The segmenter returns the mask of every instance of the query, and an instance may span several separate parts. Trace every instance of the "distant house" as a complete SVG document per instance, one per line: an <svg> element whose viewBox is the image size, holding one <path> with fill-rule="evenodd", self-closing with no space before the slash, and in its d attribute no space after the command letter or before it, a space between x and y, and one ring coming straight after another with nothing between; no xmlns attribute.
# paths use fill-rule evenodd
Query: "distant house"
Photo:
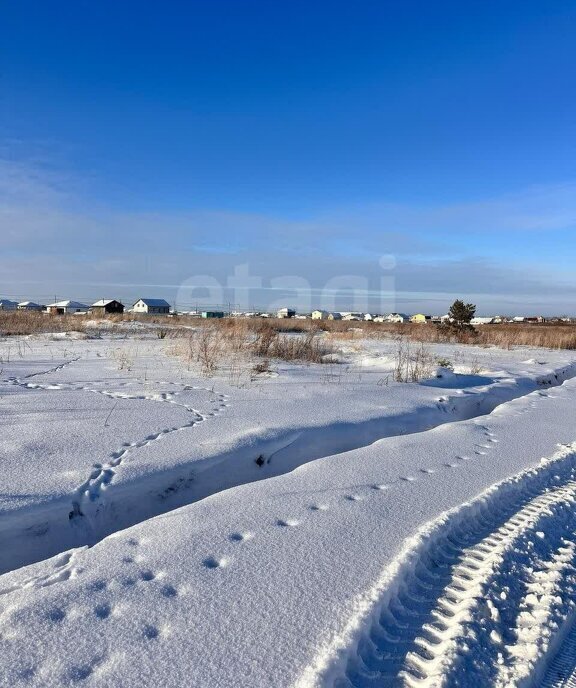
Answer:
<svg viewBox="0 0 576 688"><path fill-rule="evenodd" d="M38 311L42 311L44 307L41 305L31 301L25 301L18 303L17 310Z"/></svg>
<svg viewBox="0 0 576 688"><path fill-rule="evenodd" d="M63 301L57 302L47 305L46 310L51 314L59 314L57 315L80 313L85 313L88 311L89 307L85 304L71 300L65 300Z"/></svg>
<svg viewBox="0 0 576 688"><path fill-rule="evenodd" d="M170 310L170 306L168 302L163 299L156 299L142 298L135 302L132 308L133 312L139 314L169 314Z"/></svg>
<svg viewBox="0 0 576 688"><path fill-rule="evenodd" d="M330 314L326 311L322 310L314 310L316 311L312 311L311 318L314 320L323 320L328 319L329 315Z"/></svg>
<svg viewBox="0 0 576 688"><path fill-rule="evenodd" d="M410 318L410 322L420 324L425 324L431 322L431 316L423 314L415 314Z"/></svg>
<svg viewBox="0 0 576 688"><path fill-rule="evenodd" d="M367 321L373 321L377 315L375 314L367 313L365 314L364 315L364 320Z"/></svg>
<svg viewBox="0 0 576 688"><path fill-rule="evenodd" d="M295 317L296 313L295 309L285 307L280 309L277 312L277 317L282 319L285 318L291 318Z"/></svg>
<svg viewBox="0 0 576 688"><path fill-rule="evenodd" d="M328 320L342 320L342 314L339 312L330 312L328 315Z"/></svg>
<svg viewBox="0 0 576 688"><path fill-rule="evenodd" d="M364 320L364 314L359 312L343 312L342 314L341 312L342 320L347 321L360 321Z"/></svg>
<svg viewBox="0 0 576 688"><path fill-rule="evenodd" d="M544 323L546 319L542 316L517 316L513 318L512 322L517 323L529 323L533 324L538 323Z"/></svg>
<svg viewBox="0 0 576 688"><path fill-rule="evenodd" d="M409 321L409 316L405 314L399 313L391 313L385 317L385 321L389 323L404 323Z"/></svg>
<svg viewBox="0 0 576 688"><path fill-rule="evenodd" d="M111 300L101 299L93 304L90 308L90 312L94 314L100 315L109 314L123 314L125 308L123 304L116 300Z"/></svg>
<svg viewBox="0 0 576 688"><path fill-rule="evenodd" d="M0 310L16 310L18 305L17 302L9 300L10 299L0 299Z"/></svg>
<svg viewBox="0 0 576 688"><path fill-rule="evenodd" d="M223 318L224 316L224 312L220 311L203 311L201 315L202 318L209 319L216 319Z"/></svg>
<svg viewBox="0 0 576 688"><path fill-rule="evenodd" d="M474 317L471 321L472 326L473 325L482 325L493 324L494 322L494 317Z"/></svg>

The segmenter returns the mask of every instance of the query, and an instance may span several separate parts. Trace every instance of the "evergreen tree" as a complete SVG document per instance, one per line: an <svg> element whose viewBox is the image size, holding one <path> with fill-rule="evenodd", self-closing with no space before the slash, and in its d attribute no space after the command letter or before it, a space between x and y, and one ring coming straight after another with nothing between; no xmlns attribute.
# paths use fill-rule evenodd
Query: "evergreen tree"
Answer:
<svg viewBox="0 0 576 688"><path fill-rule="evenodd" d="M474 329L471 323L476 311L476 306L472 304L466 304L461 300L456 300L449 309L450 325L451 329L456 330L457 332L470 331Z"/></svg>

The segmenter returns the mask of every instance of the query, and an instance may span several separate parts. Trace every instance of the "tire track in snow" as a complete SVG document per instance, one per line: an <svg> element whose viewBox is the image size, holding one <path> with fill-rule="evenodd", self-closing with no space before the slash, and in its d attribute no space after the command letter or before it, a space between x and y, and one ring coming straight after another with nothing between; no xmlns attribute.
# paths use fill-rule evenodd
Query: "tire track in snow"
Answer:
<svg viewBox="0 0 576 688"><path fill-rule="evenodd" d="M564 641L558 652L549 665L545 675L540 685L540 688L576 688L576 624Z"/></svg>
<svg viewBox="0 0 576 688"><path fill-rule="evenodd" d="M390 575L383 577L382 590L367 619L352 619L345 634L334 642L330 655L318 660L316 667L309 667L298 686L326 685L336 688L362 688L388 686L416 686L465 685L472 674L477 685L510 686L527 677L540 662L544 661L558 631L573 611L576 592L576 546L573 539L576 528L576 443L556 458L499 485L426 529L418 544L390 568L397 571L390 582Z"/></svg>

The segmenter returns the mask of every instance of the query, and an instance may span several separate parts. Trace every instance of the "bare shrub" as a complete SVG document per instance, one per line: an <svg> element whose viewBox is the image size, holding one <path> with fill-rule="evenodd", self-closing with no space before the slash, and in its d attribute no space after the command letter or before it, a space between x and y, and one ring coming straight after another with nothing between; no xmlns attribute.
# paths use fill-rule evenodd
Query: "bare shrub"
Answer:
<svg viewBox="0 0 576 688"><path fill-rule="evenodd" d="M474 357L470 365L470 373L473 375L477 375L482 371L483 367L478 357Z"/></svg>
<svg viewBox="0 0 576 688"><path fill-rule="evenodd" d="M304 332L292 333L278 332L273 324L263 321L255 323L238 322L219 323L208 323L192 333L188 332L181 340L181 344L170 348L169 352L186 360L190 370L194 363L199 363L203 374L212 376L219 367L228 372L230 383L239 386L246 380L252 380L256 374L270 371L270 360L300 361L312 363L320 363L329 362L326 357L334 351L332 344L326 340L321 331L311 329Z"/></svg>
<svg viewBox="0 0 576 688"><path fill-rule="evenodd" d="M395 359L395 372L394 377L397 382L416 382L431 377L435 369L435 359L426 345L422 342L415 346L407 339L403 338L399 338Z"/></svg>
<svg viewBox="0 0 576 688"><path fill-rule="evenodd" d="M277 330L269 323L263 322L259 328L255 331L255 337L250 346L252 352L257 356L268 356L273 345L278 339L279 335Z"/></svg>
<svg viewBox="0 0 576 688"><path fill-rule="evenodd" d="M201 366L203 374L207 376L213 375L217 368L218 361L222 351L219 338L215 330L206 328L200 331L196 337L196 345L197 359Z"/></svg>
<svg viewBox="0 0 576 688"><path fill-rule="evenodd" d="M113 359L117 362L118 366L118 370L124 370L131 371L134 364L134 359L130 352L129 352L124 349L115 349L112 355Z"/></svg>

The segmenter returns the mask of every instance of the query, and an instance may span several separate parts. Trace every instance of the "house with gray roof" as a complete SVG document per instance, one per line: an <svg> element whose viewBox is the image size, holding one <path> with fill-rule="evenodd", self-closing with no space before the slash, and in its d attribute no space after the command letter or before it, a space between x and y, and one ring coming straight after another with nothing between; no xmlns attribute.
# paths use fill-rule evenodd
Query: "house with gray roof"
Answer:
<svg viewBox="0 0 576 688"><path fill-rule="evenodd" d="M169 314L170 310L170 304L163 299L158 299L142 298L135 302L132 308L133 312L139 314Z"/></svg>

